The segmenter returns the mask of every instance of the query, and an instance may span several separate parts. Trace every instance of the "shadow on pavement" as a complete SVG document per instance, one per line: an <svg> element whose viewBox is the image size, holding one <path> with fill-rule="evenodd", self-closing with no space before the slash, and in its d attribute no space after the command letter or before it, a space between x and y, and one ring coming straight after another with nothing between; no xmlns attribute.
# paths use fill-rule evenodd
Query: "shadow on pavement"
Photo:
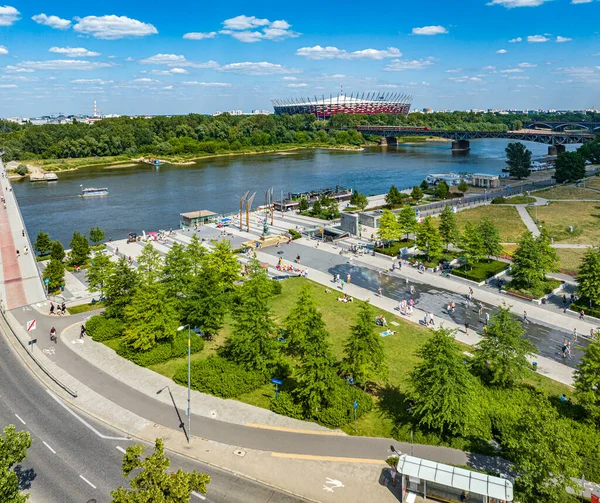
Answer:
<svg viewBox="0 0 600 503"><path fill-rule="evenodd" d="M388 467L382 469L379 479L379 484L387 487L389 491L398 501L402 501L402 486L401 482L402 478L402 475L398 473L396 476L396 486L393 485L392 476L392 469Z"/></svg>
<svg viewBox="0 0 600 503"><path fill-rule="evenodd" d="M32 481L36 479L37 474L33 468L22 469L24 468L20 465L15 465L13 469L18 478L19 482L19 490L23 491L31 489Z"/></svg>

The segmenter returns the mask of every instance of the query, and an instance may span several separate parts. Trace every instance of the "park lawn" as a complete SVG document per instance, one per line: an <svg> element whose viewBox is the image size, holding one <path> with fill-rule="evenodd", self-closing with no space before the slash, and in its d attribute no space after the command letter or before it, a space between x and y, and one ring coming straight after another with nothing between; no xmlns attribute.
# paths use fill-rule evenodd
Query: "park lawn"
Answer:
<svg viewBox="0 0 600 503"><path fill-rule="evenodd" d="M456 268L452 270L451 274L460 277L480 283L505 270L511 265L507 263L495 260L484 260L471 266L461 266L460 268Z"/></svg>
<svg viewBox="0 0 600 503"><path fill-rule="evenodd" d="M537 206L539 222L544 226L556 243L589 244L598 244L600 241L600 204L588 202L551 202L548 206ZM535 208L528 208L530 214L535 220ZM569 225L574 227L573 233L568 231Z"/></svg>
<svg viewBox="0 0 600 503"><path fill-rule="evenodd" d="M457 223L462 233L467 222L472 222L479 223L481 218L485 217L489 218L499 231L501 241L513 243L518 241L521 235L527 230L525 225L519 216L516 208L508 206L486 205L462 211L456 213Z"/></svg>
<svg viewBox="0 0 600 503"><path fill-rule="evenodd" d="M97 302L95 303L91 303L83 304L75 306L68 307L67 310L69 314L73 315L96 310L102 309L105 305L101 302Z"/></svg>
<svg viewBox="0 0 600 503"><path fill-rule="evenodd" d="M386 243L384 247L376 247L374 250L375 252L383 254L394 257L398 256L402 248L411 248L415 245L415 241L411 239L404 239L400 241L394 241L390 243Z"/></svg>
<svg viewBox="0 0 600 503"><path fill-rule="evenodd" d="M596 190L600 190L600 176L593 176L591 177L586 179L585 182L585 187L591 188Z"/></svg>
<svg viewBox="0 0 600 503"><path fill-rule="evenodd" d="M587 249L567 249L557 248L555 250L558 256L559 260L559 268L566 273L569 274L577 273L578 270L584 255Z"/></svg>
<svg viewBox="0 0 600 503"><path fill-rule="evenodd" d="M535 192L535 195L539 197L551 200L600 200L600 193L585 189L576 187L572 185L566 186L557 186L543 191Z"/></svg>

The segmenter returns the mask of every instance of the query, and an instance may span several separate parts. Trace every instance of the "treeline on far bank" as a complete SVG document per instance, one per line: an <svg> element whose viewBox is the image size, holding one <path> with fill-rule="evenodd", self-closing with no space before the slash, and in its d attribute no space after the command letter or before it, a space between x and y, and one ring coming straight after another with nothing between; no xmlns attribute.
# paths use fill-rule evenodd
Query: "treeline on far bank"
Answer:
<svg viewBox="0 0 600 503"><path fill-rule="evenodd" d="M408 116L383 114L377 115L336 115L328 121L318 121L311 115L277 116L232 116L225 114L216 117L193 114L182 116L143 118L120 117L102 120L90 125L79 122L63 125L20 126L0 119L0 146L5 152L5 160L61 159L125 155L136 156L198 156L288 145L360 145L369 140L354 130L340 130L331 128L351 128L357 125L390 125L427 126L433 129L502 131L522 128L523 116L514 114L451 112L453 113L412 114ZM600 114L583 114L561 115L561 120L600 120ZM528 119L551 120L551 116L528 116Z"/></svg>

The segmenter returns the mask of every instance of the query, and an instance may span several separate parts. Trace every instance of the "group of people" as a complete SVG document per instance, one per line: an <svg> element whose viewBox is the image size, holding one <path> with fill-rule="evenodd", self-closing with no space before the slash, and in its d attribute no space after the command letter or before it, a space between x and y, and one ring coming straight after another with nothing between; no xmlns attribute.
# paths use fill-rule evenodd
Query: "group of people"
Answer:
<svg viewBox="0 0 600 503"><path fill-rule="evenodd" d="M414 301L411 297L409 300L404 299L400 302L398 306L398 311L399 309L400 313L406 316L412 316L413 312Z"/></svg>
<svg viewBox="0 0 600 503"><path fill-rule="evenodd" d="M56 305L51 301L50 303L49 314L51 315L56 314L60 316L61 315L65 315L66 313L66 305L64 300L60 306Z"/></svg>
<svg viewBox="0 0 600 503"><path fill-rule="evenodd" d="M388 326L386 318L382 315L379 315L375 317L375 323L379 326L385 327Z"/></svg>
<svg viewBox="0 0 600 503"><path fill-rule="evenodd" d="M426 327L431 326L435 326L434 316L433 313L427 312L426 312L424 316L423 322Z"/></svg>
<svg viewBox="0 0 600 503"><path fill-rule="evenodd" d="M344 296L337 297L337 301L346 303L351 302L353 302L353 298L348 296L347 294L342 295Z"/></svg>

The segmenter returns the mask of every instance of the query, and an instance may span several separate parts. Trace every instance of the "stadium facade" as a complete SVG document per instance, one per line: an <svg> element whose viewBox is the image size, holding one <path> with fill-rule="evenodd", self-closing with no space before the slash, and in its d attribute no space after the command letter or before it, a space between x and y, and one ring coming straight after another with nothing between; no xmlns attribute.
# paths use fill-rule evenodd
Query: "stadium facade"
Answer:
<svg viewBox="0 0 600 503"><path fill-rule="evenodd" d="M342 93L328 97L323 97L288 99L275 99L271 101L276 115L313 114L319 119L327 119L336 114L378 114L383 113L408 115L413 97L407 94L395 93L368 92L347 95Z"/></svg>

